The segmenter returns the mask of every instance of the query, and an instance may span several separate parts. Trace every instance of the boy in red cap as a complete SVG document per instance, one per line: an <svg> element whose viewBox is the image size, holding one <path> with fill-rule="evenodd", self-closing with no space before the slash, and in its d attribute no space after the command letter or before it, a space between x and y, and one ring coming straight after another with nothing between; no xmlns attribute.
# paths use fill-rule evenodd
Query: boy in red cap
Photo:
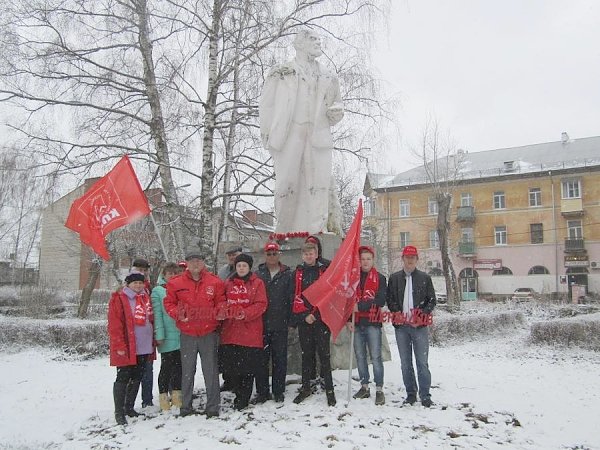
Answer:
<svg viewBox="0 0 600 450"><path fill-rule="evenodd" d="M417 386L412 359L413 351L415 357L417 372L419 396L424 407L430 407L432 403L430 394L431 376L428 365L429 336L427 325L416 325L410 321L415 315L424 314L431 314L436 304L436 299L433 284L430 276L416 268L418 260L418 252L416 247L409 245L404 247L402 253L403 269L390 275L387 293L387 304L390 311L395 312L402 312L407 321L402 324L394 324L396 339L400 357L403 380L407 394L404 404L412 404L416 403Z"/></svg>
<svg viewBox="0 0 600 450"><path fill-rule="evenodd" d="M375 405L385 405L385 397L383 391L384 368L381 351L382 345L382 322L370 320L378 316L375 312L385 305L386 297L386 277L378 272L374 266L375 253L373 248L368 246L362 246L358 249L361 269L359 285L356 291L356 301L354 317L354 324L349 323L347 327L354 330L354 349L361 385L359 391L354 395L355 399L370 398L369 379L369 372L367 356L367 346L373 366L373 376L376 387Z"/></svg>

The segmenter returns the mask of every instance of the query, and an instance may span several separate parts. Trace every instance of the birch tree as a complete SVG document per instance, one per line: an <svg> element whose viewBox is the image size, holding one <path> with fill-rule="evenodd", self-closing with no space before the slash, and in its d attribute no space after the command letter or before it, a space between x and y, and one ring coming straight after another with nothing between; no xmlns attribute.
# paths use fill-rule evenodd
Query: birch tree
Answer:
<svg viewBox="0 0 600 450"><path fill-rule="evenodd" d="M457 279L450 255L451 242L450 237L450 210L453 192L459 179L462 162L461 158L449 135L442 135L438 119L429 118L426 123L421 134L420 155L428 182L436 199L438 210L436 228L439 240L439 246L442 264L442 271L445 278L449 308L456 309L460 308L460 293L458 287Z"/></svg>

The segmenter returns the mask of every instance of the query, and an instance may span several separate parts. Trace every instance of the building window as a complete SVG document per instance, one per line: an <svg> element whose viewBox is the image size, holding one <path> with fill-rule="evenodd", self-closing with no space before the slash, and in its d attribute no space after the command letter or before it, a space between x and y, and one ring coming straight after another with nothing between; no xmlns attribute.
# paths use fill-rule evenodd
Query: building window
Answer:
<svg viewBox="0 0 600 450"><path fill-rule="evenodd" d="M367 216L375 216L376 214L376 200L373 198L367 197L365 201L365 208L364 208L366 217Z"/></svg>
<svg viewBox="0 0 600 450"><path fill-rule="evenodd" d="M539 188L530 188L529 191L529 206L532 207L537 207L542 206L541 197L541 189Z"/></svg>
<svg viewBox="0 0 600 450"><path fill-rule="evenodd" d="M428 273L428 275L433 276L443 276L443 271L439 268L432 268Z"/></svg>
<svg viewBox="0 0 600 450"><path fill-rule="evenodd" d="M461 242L474 242L474 239L473 228L461 228Z"/></svg>
<svg viewBox="0 0 600 450"><path fill-rule="evenodd" d="M530 224L530 229L531 243L534 244L540 244L544 242L543 237L543 225L542 223L539 223L535 224Z"/></svg>
<svg viewBox="0 0 600 450"><path fill-rule="evenodd" d="M581 198L580 193L581 191L580 180L563 180L562 183L562 198L564 199Z"/></svg>
<svg viewBox="0 0 600 450"><path fill-rule="evenodd" d="M507 245L507 231L506 226L496 226L495 229L495 245Z"/></svg>
<svg viewBox="0 0 600 450"><path fill-rule="evenodd" d="M513 274L511 270L507 267L504 267L504 266L499 269L494 270L492 273L493 276L498 275L511 275Z"/></svg>
<svg viewBox="0 0 600 450"><path fill-rule="evenodd" d="M529 270L528 275L535 275L548 274L550 273L548 269L546 267L542 266L534 266Z"/></svg>
<svg viewBox="0 0 600 450"><path fill-rule="evenodd" d="M583 239L582 227L582 223L581 220L570 220L572 221L567 221L568 237L570 239Z"/></svg>
<svg viewBox="0 0 600 450"><path fill-rule="evenodd" d="M400 202L400 217L409 217L410 215L410 202L409 200L401 199Z"/></svg>
<svg viewBox="0 0 600 450"><path fill-rule="evenodd" d="M436 198L434 197L429 197L428 202L428 214L433 215L437 215L438 213L438 203Z"/></svg>
<svg viewBox="0 0 600 450"><path fill-rule="evenodd" d="M435 249L439 248L439 238L437 230L433 230L429 231L429 248L433 248Z"/></svg>
<svg viewBox="0 0 600 450"><path fill-rule="evenodd" d="M493 208L496 209L505 209L505 195L503 191L496 191L498 192L494 192L493 201Z"/></svg>
<svg viewBox="0 0 600 450"><path fill-rule="evenodd" d="M400 247L401 249L408 245L409 245L410 239L410 233L408 232L400 232Z"/></svg>
<svg viewBox="0 0 600 450"><path fill-rule="evenodd" d="M469 206L473 206L473 198L471 193L469 192L464 192L462 193L461 194L461 206L464 207Z"/></svg>

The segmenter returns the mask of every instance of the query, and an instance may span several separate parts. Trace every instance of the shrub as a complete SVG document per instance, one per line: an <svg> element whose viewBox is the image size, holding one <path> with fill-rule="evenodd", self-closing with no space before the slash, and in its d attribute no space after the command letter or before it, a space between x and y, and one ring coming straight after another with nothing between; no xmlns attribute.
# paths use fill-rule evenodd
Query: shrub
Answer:
<svg viewBox="0 0 600 450"><path fill-rule="evenodd" d="M512 330L525 325L525 319L522 313L517 311L484 313L465 315L436 314L433 325L431 326L430 333L432 343L437 344L444 343L450 341L462 341L479 336L486 335Z"/></svg>
<svg viewBox="0 0 600 450"><path fill-rule="evenodd" d="M589 315L581 316L534 323L531 327L530 336L530 341L535 344L558 345L569 347L574 346L593 350L600 351L600 314L591 314Z"/></svg>
<svg viewBox="0 0 600 450"><path fill-rule="evenodd" d="M72 319L46 320L23 318L0 317L0 348L15 350L22 348L34 346L40 346L60 349L68 353L73 353L91 355L100 355L107 354L108 348L107 320L96 321Z"/></svg>

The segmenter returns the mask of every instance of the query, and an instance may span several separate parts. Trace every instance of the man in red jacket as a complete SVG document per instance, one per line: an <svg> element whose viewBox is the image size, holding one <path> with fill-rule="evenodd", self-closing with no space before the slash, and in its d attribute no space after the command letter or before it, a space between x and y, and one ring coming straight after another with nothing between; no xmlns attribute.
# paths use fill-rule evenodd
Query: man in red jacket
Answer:
<svg viewBox="0 0 600 450"><path fill-rule="evenodd" d="M184 273L169 280L166 286L167 291L164 303L167 313L176 320L176 324L181 332L182 388L183 399L180 414L183 417L194 413L192 406L192 397L196 367L197 356L199 353L207 394L205 413L207 417L215 417L219 415L220 403L220 396L217 353L219 338L217 331L218 322L216 318L218 310L224 306L225 300L225 289L222 281L206 269L203 254L196 250L187 252L186 259L188 266Z"/></svg>

